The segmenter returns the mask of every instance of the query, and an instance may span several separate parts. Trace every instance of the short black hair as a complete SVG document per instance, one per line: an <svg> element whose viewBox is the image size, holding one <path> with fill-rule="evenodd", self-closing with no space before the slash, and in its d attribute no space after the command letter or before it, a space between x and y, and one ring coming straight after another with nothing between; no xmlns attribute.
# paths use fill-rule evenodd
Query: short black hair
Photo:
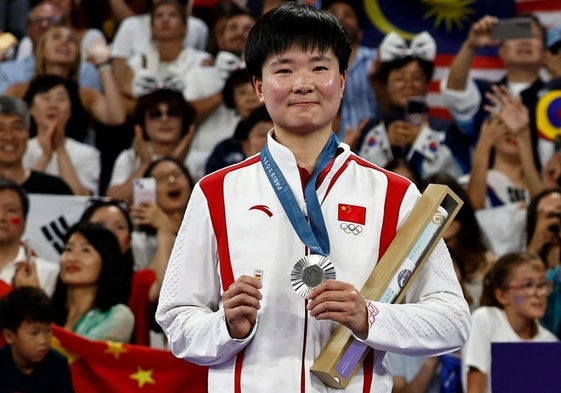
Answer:
<svg viewBox="0 0 561 393"><path fill-rule="evenodd" d="M157 159L153 160L149 165L143 174L143 177L151 177L154 169L159 163L164 162L171 162L178 166L185 176L192 190L195 185L195 183L188 169L183 162L172 156L162 156Z"/></svg>
<svg viewBox="0 0 561 393"><path fill-rule="evenodd" d="M549 51L554 54L558 54L561 50L561 40L559 41L558 41L554 44L548 48L546 49Z"/></svg>
<svg viewBox="0 0 561 393"><path fill-rule="evenodd" d="M148 7L149 10L151 11L153 7L154 7L159 4L159 1L162 1L160 0L156 2L158 4L153 4L156 3L152 0L147 0L146 3ZM181 5L186 6L188 0L178 0L178 1Z"/></svg>
<svg viewBox="0 0 561 393"><path fill-rule="evenodd" d="M124 217L126 221L128 230L131 237L134 230L134 225L127 204L123 200L106 197L91 197L78 222L91 222L92 216L100 209L106 207L114 207L118 209ZM135 264L134 261L134 256L132 252L132 247L128 247L130 248L123 253L123 261L126 272L133 272ZM125 274L126 281L124 290L128 293L130 293L132 284L132 275Z"/></svg>
<svg viewBox="0 0 561 393"><path fill-rule="evenodd" d="M91 218L97 210L101 208L110 206L115 207L120 211L126 219L127 223L128 230L132 233L134 229L133 223L128 208L126 204L123 200L106 197L91 197L78 222L90 222Z"/></svg>
<svg viewBox="0 0 561 393"><path fill-rule="evenodd" d="M355 0L322 0L321 4L321 8L327 10L332 6L335 4L339 3L343 3L349 5L353 10L358 21L360 19L361 11L362 11L359 6L359 2Z"/></svg>
<svg viewBox="0 0 561 393"><path fill-rule="evenodd" d="M265 106L262 105L252 111L245 120L241 120L238 124L234 132L233 138L236 140L241 141L247 140L252 129L260 122L273 122Z"/></svg>
<svg viewBox="0 0 561 393"><path fill-rule="evenodd" d="M541 201L545 198L552 194L561 194L561 188L557 187L552 188L547 188L543 190L532 198L527 208L526 223L526 240L528 244L531 241L536 229L539 218L538 206Z"/></svg>
<svg viewBox="0 0 561 393"><path fill-rule="evenodd" d="M94 303L94 308L98 308L103 312L107 311L113 306L119 304L126 304L129 296L127 289L130 287L129 283L133 273L132 268L123 261L123 257L118 240L114 234L104 226L98 223L80 222L71 227L67 232L65 238L65 245L74 233L79 233L87 239L87 240L100 255L102 263L101 271L97 284L97 291ZM55 316L54 320L56 324L63 326L66 323L67 315L66 303L67 299L67 289L65 284L61 281L59 276L53 297L53 303Z"/></svg>
<svg viewBox="0 0 561 393"><path fill-rule="evenodd" d="M0 176L0 191L12 191L18 194L21 202L22 208L24 214L24 218L26 218L28 214L30 204L28 195L24 188L12 180L6 177Z"/></svg>
<svg viewBox="0 0 561 393"><path fill-rule="evenodd" d="M400 69L406 66L414 61L417 61L422 71L426 78L427 82L431 82L434 72L434 64L432 61L420 59L420 58L410 56L406 56L392 61L386 62L382 62L378 71L376 72L375 77L377 78L385 84L387 83L389 75L391 71Z"/></svg>
<svg viewBox="0 0 561 393"><path fill-rule="evenodd" d="M269 56L283 53L295 45L306 51L316 49L325 54L331 48L338 59L340 73L344 73L347 69L351 51L350 44L344 29L333 14L325 10L317 10L312 7L293 3L287 3L269 11L258 20L250 31L245 45L244 54L247 68L250 74L260 79L262 75L262 67L265 61Z"/></svg>
<svg viewBox="0 0 561 393"><path fill-rule="evenodd" d="M70 79L66 79L56 75L46 74L37 76L32 79L26 92L23 99L30 109L36 95L46 93L58 86L63 86L68 94L71 106L71 113L65 128L65 135L78 140L83 140L86 136L88 131L89 117L81 102L79 91L79 86L77 82ZM35 136L37 132L37 124L31 116L30 129L30 135Z"/></svg>
<svg viewBox="0 0 561 393"><path fill-rule="evenodd" d="M176 91L169 89L159 89L138 98L133 117L135 124L138 124L145 130L145 116L148 111L159 106L161 104L167 104L169 108L178 109L182 119L182 127L181 134L182 136L186 135L191 125L194 121L196 116L196 111L194 107L185 100L181 92ZM144 132L145 139L147 137L145 131Z"/></svg>
<svg viewBox="0 0 561 393"><path fill-rule="evenodd" d="M238 70L233 71L227 79L223 88L222 92L224 105L229 108L234 109L236 108L234 96L234 89L238 86L242 85L246 83L252 84L252 78L247 69L243 68Z"/></svg>
<svg viewBox="0 0 561 393"><path fill-rule="evenodd" d="M156 10L164 5L170 5L174 7L178 12L180 17L184 23L187 21L187 15L185 7L185 1L181 2L177 0L160 0L157 4L153 5L150 11L150 22L152 26Z"/></svg>
<svg viewBox="0 0 561 393"><path fill-rule="evenodd" d="M51 301L46 293L42 289L35 287L25 286L17 288L0 300L0 328L16 332L23 322L40 322L49 324L53 322L53 310Z"/></svg>

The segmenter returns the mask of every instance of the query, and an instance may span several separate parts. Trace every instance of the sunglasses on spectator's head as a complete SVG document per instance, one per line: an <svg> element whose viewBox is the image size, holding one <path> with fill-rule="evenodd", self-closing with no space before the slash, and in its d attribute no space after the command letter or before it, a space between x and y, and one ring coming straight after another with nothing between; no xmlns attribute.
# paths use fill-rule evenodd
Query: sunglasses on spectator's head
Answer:
<svg viewBox="0 0 561 393"><path fill-rule="evenodd" d="M129 210L127 205L124 200L106 197L96 197L94 196L89 199L87 203L86 208L87 209L91 207L111 206L115 206L123 211L128 213Z"/></svg>
<svg viewBox="0 0 561 393"><path fill-rule="evenodd" d="M180 113L179 109L171 107L166 110L168 111L163 111L158 108L154 108L148 111L147 114L149 118L153 120L162 118L165 114L167 118L168 117L179 117Z"/></svg>

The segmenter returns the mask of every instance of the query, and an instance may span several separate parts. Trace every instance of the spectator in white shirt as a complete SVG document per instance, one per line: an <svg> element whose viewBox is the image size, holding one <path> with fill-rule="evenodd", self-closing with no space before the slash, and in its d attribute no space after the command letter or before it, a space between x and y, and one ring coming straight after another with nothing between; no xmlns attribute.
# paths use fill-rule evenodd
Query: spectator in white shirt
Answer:
<svg viewBox="0 0 561 393"><path fill-rule="evenodd" d="M49 295L53 294L59 270L59 264L36 257L31 250L30 245L22 243L21 238L25 229L26 220L29 209L29 200L25 191L14 182L4 177L0 177L0 280L16 287L28 285L39 286Z"/></svg>

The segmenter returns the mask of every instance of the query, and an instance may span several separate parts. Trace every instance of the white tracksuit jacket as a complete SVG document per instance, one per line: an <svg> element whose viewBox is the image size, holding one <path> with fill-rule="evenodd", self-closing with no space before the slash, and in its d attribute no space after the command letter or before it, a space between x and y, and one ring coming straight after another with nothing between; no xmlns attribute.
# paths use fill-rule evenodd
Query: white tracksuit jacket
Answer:
<svg viewBox="0 0 561 393"><path fill-rule="evenodd" d="M177 356L198 364L210 366L208 388L210 393L336 392L308 371L338 323L329 321L318 321L308 315L304 301L291 287L290 274L294 264L306 254L306 249L291 225L263 169L257 155L240 163L209 175L201 180L194 189L166 271L156 316L168 337L172 351ZM360 290L379 258L380 248L385 249L420 195L415 186L400 176L383 170L351 153L347 145L341 144L337 155L321 176L317 191L330 241L330 258L335 267L338 280L349 282ZM374 349L374 368L360 369L344 392L362 392L365 381L371 381L366 390L374 393L391 391L392 375L384 352L391 351L413 355L435 355L461 348L469 335L470 315L445 245L441 240L411 287L406 304L396 305L374 302L379 311L365 342ZM256 325L248 338L240 340L230 338L225 322L221 294L241 275L253 275L256 268L263 270L262 300ZM269 136L268 143L271 154L281 169L303 211L305 206L299 172L292 152ZM366 207L365 224L359 234L346 233L341 227L338 214L339 203ZM364 377L373 371L373 378Z"/></svg>

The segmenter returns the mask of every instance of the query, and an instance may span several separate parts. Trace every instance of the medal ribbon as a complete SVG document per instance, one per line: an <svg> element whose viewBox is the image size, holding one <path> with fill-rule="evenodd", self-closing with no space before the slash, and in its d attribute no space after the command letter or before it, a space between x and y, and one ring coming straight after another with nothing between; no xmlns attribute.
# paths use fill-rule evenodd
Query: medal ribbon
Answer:
<svg viewBox="0 0 561 393"><path fill-rule="evenodd" d="M267 176L289 219L298 236L305 245L314 253L328 257L330 250L329 239L316 191L316 182L319 175L327 166L335 155L339 144L339 140L333 132L319 156L316 165L304 189L305 202L309 217L309 221L307 220L280 169L271 154L267 142L264 146L260 154L260 160Z"/></svg>

